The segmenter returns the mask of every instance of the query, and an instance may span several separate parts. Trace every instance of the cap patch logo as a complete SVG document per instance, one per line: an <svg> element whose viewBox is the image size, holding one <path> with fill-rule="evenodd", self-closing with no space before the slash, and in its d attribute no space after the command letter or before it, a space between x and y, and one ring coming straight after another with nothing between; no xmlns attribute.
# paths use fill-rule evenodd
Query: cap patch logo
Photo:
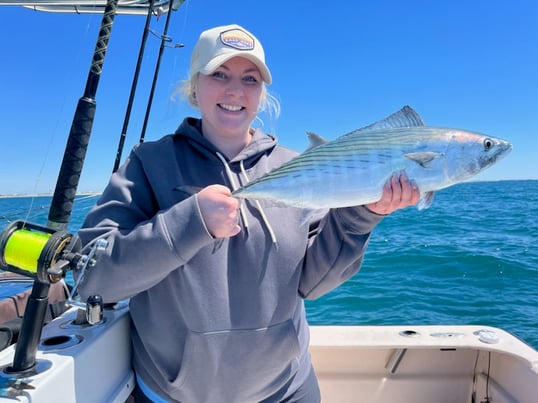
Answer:
<svg viewBox="0 0 538 403"><path fill-rule="evenodd" d="M254 39L244 31L239 29L233 29L231 30L225 31L220 34L220 39L223 44L236 49L241 50L254 50Z"/></svg>

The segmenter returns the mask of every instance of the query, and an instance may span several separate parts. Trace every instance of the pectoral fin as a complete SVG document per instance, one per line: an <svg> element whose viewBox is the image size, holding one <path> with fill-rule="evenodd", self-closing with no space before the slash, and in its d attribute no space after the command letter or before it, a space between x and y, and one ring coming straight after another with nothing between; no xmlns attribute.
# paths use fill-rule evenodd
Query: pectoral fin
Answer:
<svg viewBox="0 0 538 403"><path fill-rule="evenodd" d="M414 161L416 162L423 167L426 168L430 167L433 160L434 161L436 158L444 156L443 155L442 153L434 152L418 152L414 153L409 153L404 155L404 157Z"/></svg>

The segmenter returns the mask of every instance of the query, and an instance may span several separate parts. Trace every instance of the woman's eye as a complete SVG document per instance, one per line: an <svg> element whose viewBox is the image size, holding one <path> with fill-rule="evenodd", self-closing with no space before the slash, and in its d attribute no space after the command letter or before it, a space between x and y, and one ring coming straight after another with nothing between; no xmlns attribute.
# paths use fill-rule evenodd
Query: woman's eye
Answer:
<svg viewBox="0 0 538 403"><path fill-rule="evenodd" d="M252 76L245 76L244 78L243 76L243 81L247 82L248 83L253 84L258 83L258 79L256 77Z"/></svg>
<svg viewBox="0 0 538 403"><path fill-rule="evenodd" d="M212 75L212 77L219 79L225 79L227 78L226 74L220 71L215 71Z"/></svg>

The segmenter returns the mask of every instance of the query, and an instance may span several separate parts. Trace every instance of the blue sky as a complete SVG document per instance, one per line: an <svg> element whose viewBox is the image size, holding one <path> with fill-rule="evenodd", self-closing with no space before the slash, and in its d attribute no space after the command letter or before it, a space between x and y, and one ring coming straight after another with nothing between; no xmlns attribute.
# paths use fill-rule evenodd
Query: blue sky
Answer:
<svg viewBox="0 0 538 403"><path fill-rule="evenodd" d="M270 121L264 116L265 130L277 134L283 145L301 151L307 147L306 132L313 131L331 139L379 119L408 104L416 109L428 125L468 129L507 139L514 144L513 153L477 177L482 180L519 179L538 179L538 4L535 0L375 1L335 0L331 1L187 0L180 10L172 14L168 36L185 47L165 50L145 139L155 139L173 131L185 115L198 115L182 100L172 100L171 95L180 81L187 78L190 53L201 31L217 25L237 23L252 31L263 43L274 82L268 89L281 101L282 113L278 120ZM100 15L53 14L33 11L15 6L2 6L0 72L0 194L53 192L77 100L82 96L101 19ZM102 191L111 173L123 123L145 17L118 15L115 21L96 98L97 110L79 191ZM160 41L150 34L123 154L123 160L139 138ZM151 28L162 33L165 19L153 19Z"/></svg>

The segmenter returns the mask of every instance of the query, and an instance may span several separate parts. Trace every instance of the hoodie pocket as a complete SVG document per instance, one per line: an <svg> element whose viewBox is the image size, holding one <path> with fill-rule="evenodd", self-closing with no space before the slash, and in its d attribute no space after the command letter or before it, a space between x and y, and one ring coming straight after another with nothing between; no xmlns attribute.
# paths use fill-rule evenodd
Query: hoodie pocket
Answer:
<svg viewBox="0 0 538 403"><path fill-rule="evenodd" d="M300 352L296 331L291 320L270 327L250 330L237 330L200 333L190 332L187 337L180 371L173 384L181 401L228 402L251 402L258 401L276 392L288 382L297 370L297 362Z"/></svg>

